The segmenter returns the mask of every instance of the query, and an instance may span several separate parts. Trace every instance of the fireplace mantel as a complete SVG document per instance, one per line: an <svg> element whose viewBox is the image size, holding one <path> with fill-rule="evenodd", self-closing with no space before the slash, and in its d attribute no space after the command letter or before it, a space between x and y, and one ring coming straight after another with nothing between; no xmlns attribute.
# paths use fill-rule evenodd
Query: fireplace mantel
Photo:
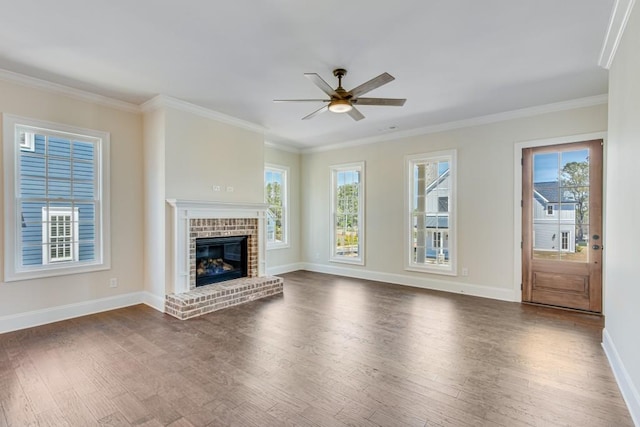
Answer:
<svg viewBox="0 0 640 427"><path fill-rule="evenodd" d="M266 230L266 217L267 205L260 203L236 203L167 199L167 203L171 208L171 231L172 243L171 247L172 253L172 282L167 285L166 294L178 294L190 291L190 243L191 233L190 226L191 220L198 219L256 219L258 224L258 277L265 276Z"/></svg>
<svg viewBox="0 0 640 427"><path fill-rule="evenodd" d="M166 199L167 202L175 211L180 212L190 218L257 218L264 215L269 205L262 203L238 203L224 202L171 199ZM202 215L210 215L208 216L200 216Z"/></svg>

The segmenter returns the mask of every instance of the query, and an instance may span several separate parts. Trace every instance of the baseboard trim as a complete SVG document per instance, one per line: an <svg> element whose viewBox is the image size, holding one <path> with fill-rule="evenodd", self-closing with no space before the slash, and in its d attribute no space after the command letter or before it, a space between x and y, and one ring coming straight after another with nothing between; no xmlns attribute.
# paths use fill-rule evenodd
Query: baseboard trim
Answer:
<svg viewBox="0 0 640 427"><path fill-rule="evenodd" d="M116 296L85 301L73 304L59 306L0 317L0 333L4 333L37 326L78 317L135 305L143 303L156 308L147 301L146 292L136 292Z"/></svg>
<svg viewBox="0 0 640 427"><path fill-rule="evenodd" d="M279 274L283 274L304 269L305 263L293 263L279 266L271 267L267 267L266 274L270 276L274 276Z"/></svg>
<svg viewBox="0 0 640 427"><path fill-rule="evenodd" d="M153 294L149 292L145 291L146 292L142 292L143 299L143 303L156 310L163 313L165 312L165 298Z"/></svg>
<svg viewBox="0 0 640 427"><path fill-rule="evenodd" d="M603 331L603 339L602 346L607 357L624 400L626 403L633 421L636 426L640 426L640 394L637 389L627 371L620 357L613 341L606 328Z"/></svg>
<svg viewBox="0 0 640 427"><path fill-rule="evenodd" d="M492 288L484 286L458 282L441 280L430 278L423 278L406 275L386 273L377 271L331 266L320 264L304 263L302 269L310 271L383 282L406 286L470 295L480 297L513 302L519 302L520 301L514 290Z"/></svg>

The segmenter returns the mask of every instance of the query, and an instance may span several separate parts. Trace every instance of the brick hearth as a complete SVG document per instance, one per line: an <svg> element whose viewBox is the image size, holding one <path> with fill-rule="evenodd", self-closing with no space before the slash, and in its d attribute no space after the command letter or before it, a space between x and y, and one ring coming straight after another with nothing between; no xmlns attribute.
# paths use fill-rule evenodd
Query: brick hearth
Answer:
<svg viewBox="0 0 640 427"><path fill-rule="evenodd" d="M283 293L283 278L271 276L260 276L260 239L263 233L260 217L232 218L207 217L203 218L192 217L187 219L188 228L185 237L186 248L188 263L188 291L168 294L165 298L165 312L179 319L184 320L225 308L273 295ZM247 277L196 287L196 238L229 237L232 236L247 236Z"/></svg>
<svg viewBox="0 0 640 427"><path fill-rule="evenodd" d="M275 276L265 276L267 277L244 278L227 281L199 287L195 290L180 294L167 295L165 305L165 312L179 319L184 320L229 307L262 298L278 294L283 292L283 279Z"/></svg>

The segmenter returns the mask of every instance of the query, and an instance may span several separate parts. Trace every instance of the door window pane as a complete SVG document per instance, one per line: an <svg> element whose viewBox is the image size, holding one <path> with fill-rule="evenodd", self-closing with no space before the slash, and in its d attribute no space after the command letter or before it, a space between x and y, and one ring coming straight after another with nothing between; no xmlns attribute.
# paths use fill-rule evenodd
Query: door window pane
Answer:
<svg viewBox="0 0 640 427"><path fill-rule="evenodd" d="M587 242L589 234L588 224L589 220L589 149L533 154L533 234L535 238L533 242L533 258L540 259L588 262Z"/></svg>

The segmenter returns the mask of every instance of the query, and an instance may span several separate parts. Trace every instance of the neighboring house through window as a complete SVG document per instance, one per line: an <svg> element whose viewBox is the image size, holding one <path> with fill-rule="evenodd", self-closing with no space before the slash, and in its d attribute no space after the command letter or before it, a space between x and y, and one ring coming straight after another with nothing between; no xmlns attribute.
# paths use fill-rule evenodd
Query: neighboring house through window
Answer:
<svg viewBox="0 0 640 427"><path fill-rule="evenodd" d="M551 252L564 251L573 252L577 250L575 238L578 227L576 222L577 214L577 203L572 193L562 187L562 183L557 181L542 181L533 183L533 207L532 211L533 217L532 222L533 248L538 254L544 251Z"/></svg>
<svg viewBox="0 0 640 427"><path fill-rule="evenodd" d="M109 198L108 183L109 133L83 129L9 115L5 115L3 120L4 130L4 164L7 183L5 194L5 206L10 206L5 217L5 280L10 281L68 274L106 269L110 267L109 246Z"/></svg>
<svg viewBox="0 0 640 427"><path fill-rule="evenodd" d="M270 165L265 165L265 201L268 205L267 216L267 248L270 249L288 247L288 190L288 168L282 166Z"/></svg>
<svg viewBox="0 0 640 427"><path fill-rule="evenodd" d="M330 261L341 262L364 265L364 167L364 162L331 166L331 256Z"/></svg>
<svg viewBox="0 0 640 427"><path fill-rule="evenodd" d="M452 275L456 274L455 230L455 150L406 156L406 230L405 238L406 256L405 269L410 270Z"/></svg>

